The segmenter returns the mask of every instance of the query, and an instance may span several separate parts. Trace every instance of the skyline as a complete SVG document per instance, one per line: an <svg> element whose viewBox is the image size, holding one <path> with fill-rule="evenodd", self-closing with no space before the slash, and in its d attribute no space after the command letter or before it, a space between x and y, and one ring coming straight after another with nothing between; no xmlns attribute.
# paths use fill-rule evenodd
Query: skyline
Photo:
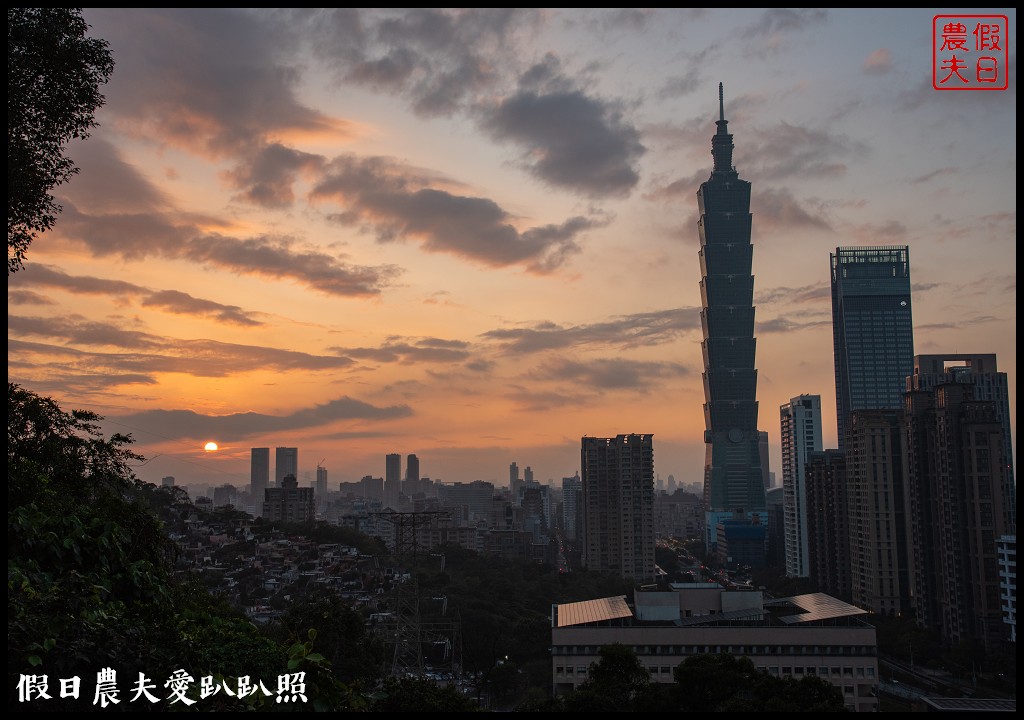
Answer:
<svg viewBox="0 0 1024 720"><path fill-rule="evenodd" d="M29 248L25 269L9 277L9 380L71 407L98 411L108 432L131 432L147 462L135 472L150 483L169 475L200 483L248 483L250 448L296 446L309 464L323 457L333 483L384 475L385 454L418 455L423 475L448 482L486 480L502 486L510 462L532 467L542 482L578 472L580 437L653 434L655 475L700 482L705 461L696 189L710 174L721 81L737 167L752 191L758 426L770 434L771 468L781 482L777 408L799 394L821 395L824 446L837 447L828 257L838 246L909 245L916 353L995 353L1015 396L1015 10L997 10L1010 18L1010 89L1004 92L942 92L931 89L931 13L923 11L723 10L213 10L84 9L91 36L109 40L115 66L93 136L68 150L82 172L54 193L65 210Z"/></svg>

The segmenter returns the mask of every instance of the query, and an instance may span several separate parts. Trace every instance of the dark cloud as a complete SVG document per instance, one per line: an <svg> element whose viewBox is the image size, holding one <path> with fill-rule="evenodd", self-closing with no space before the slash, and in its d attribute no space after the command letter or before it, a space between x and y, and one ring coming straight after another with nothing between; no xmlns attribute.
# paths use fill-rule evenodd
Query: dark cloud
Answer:
<svg viewBox="0 0 1024 720"><path fill-rule="evenodd" d="M751 206L755 224L766 229L783 229L806 228L828 231L832 230L830 224L819 214L813 214L785 188L767 187L752 193Z"/></svg>
<svg viewBox="0 0 1024 720"><path fill-rule="evenodd" d="M585 231L601 225L602 221L580 217L571 218L559 225L538 226L521 232L513 224L515 219L491 199L456 194L424 185L432 181L413 169L385 158L358 158L354 156L341 156L331 162L323 179L312 192L314 198L332 200L343 206L344 212L331 216L336 222L365 227L375 232L380 242L417 239L425 250L449 253L497 268L520 263L533 272L548 272L559 266L578 249L576 238Z"/></svg>
<svg viewBox="0 0 1024 720"><path fill-rule="evenodd" d="M298 65L289 65L295 39L285 24L273 21L273 14L265 10L253 11L227 8L91 9L84 14L99 34L133 61L117 65L116 80L107 91L107 104L123 126L160 137L179 146L217 156L244 151L254 143L260 146L268 135L294 130L331 132L337 135L350 131L345 124L326 117L302 104L295 95L301 78Z"/></svg>
<svg viewBox="0 0 1024 720"><path fill-rule="evenodd" d="M366 267L347 264L337 257L316 249L307 249L291 238L264 236L239 238L224 234L203 232L197 227L170 214L156 213L89 215L65 202L59 232L66 238L83 243L97 257L112 255L135 261L151 257L187 260L201 264L206 263L243 275L254 275L279 280L293 280L324 294L355 297L376 295L400 272L393 266Z"/></svg>
<svg viewBox="0 0 1024 720"><path fill-rule="evenodd" d="M641 361L618 358L607 358L584 361L576 361L559 358L546 363L532 374L538 379L552 379L561 383L570 382L589 388L600 388L604 390L628 389L635 390L653 390L652 380L685 376L693 371L680 363L649 361Z"/></svg>
<svg viewBox="0 0 1024 720"><path fill-rule="evenodd" d="M749 177L761 180L776 180L793 177L806 178L829 178L843 176L846 172L845 158L857 158L869 151L864 143L833 132L783 122L774 126L744 134L736 149L737 164L741 169L745 168Z"/></svg>
<svg viewBox="0 0 1024 720"><path fill-rule="evenodd" d="M831 289L828 284L822 285L810 285L798 287L778 287L761 290L755 294L755 304L771 304L776 302L801 303L818 303L822 301L831 301Z"/></svg>
<svg viewBox="0 0 1024 720"><path fill-rule="evenodd" d="M142 306L153 307L177 314L207 317L223 322L244 326L258 326L263 325L237 306L226 305L209 300L195 297L183 292L174 290L154 290L123 281L87 276L71 276L56 268L39 265L33 265L9 279L9 285L20 283L65 290L77 295L104 295L120 299L132 296L140 298Z"/></svg>
<svg viewBox="0 0 1024 720"><path fill-rule="evenodd" d="M745 53L755 55L770 55L784 50L793 45L787 40L792 34L799 33L815 25L825 22L828 16L826 10L805 8L773 8L765 11L759 18L744 29L739 35L746 41L743 45Z"/></svg>
<svg viewBox="0 0 1024 720"><path fill-rule="evenodd" d="M959 170L953 167L944 167L915 178L910 181L911 183L918 184L926 182L932 179L943 175L956 174Z"/></svg>
<svg viewBox="0 0 1024 720"><path fill-rule="evenodd" d="M465 363L464 367L470 370L483 373L492 370L494 366L494 362L482 359L477 359Z"/></svg>
<svg viewBox="0 0 1024 720"><path fill-rule="evenodd" d="M594 197L627 195L640 179L634 165L647 149L640 143L638 130L623 118L621 110L613 104L590 97L580 91L540 92L523 90L504 99L484 113L483 127L497 139L515 142L523 146L522 163L530 173L552 185Z"/></svg>
<svg viewBox="0 0 1024 720"><path fill-rule="evenodd" d="M56 303L52 300L39 293L28 290L18 290L10 288L10 278L9 280L8 301L10 305L55 305Z"/></svg>
<svg viewBox="0 0 1024 720"><path fill-rule="evenodd" d="M544 13L537 8L460 8L456 9L416 8L410 9L378 8L356 10L342 9L303 14L305 32L311 36L317 56L331 66L341 79L406 97L415 111L424 116L448 115L465 110L481 95L499 85L506 68L516 60L515 35L541 22Z"/></svg>
<svg viewBox="0 0 1024 720"><path fill-rule="evenodd" d="M310 174L320 169L324 163L323 157L302 152L274 142L263 147L258 151L247 157L231 172L226 174L233 186L242 190L236 199L267 208L280 208L289 207L294 201L293 185L299 173L304 172Z"/></svg>
<svg viewBox="0 0 1024 720"><path fill-rule="evenodd" d="M781 333L798 331L810 328L826 326L831 326L832 322L831 318L814 321L800 321L794 320L784 317L780 317L761 321L757 321L755 325L755 335L774 333Z"/></svg>
<svg viewBox="0 0 1024 720"><path fill-rule="evenodd" d="M563 326L548 321L526 328L512 328L487 331L482 336L487 339L497 341L504 352L515 354L530 353L571 347L600 346L627 348L659 344L671 341L686 333L700 328L699 308L679 308L617 317L607 321L585 325Z"/></svg>
<svg viewBox="0 0 1024 720"><path fill-rule="evenodd" d="M914 324L914 331L925 331L955 329L959 329L967 327L972 327L979 324L993 322L1001 322L1004 318L988 315L977 315L972 317L959 320L951 320L943 322L924 324Z"/></svg>
<svg viewBox="0 0 1024 720"><path fill-rule="evenodd" d="M913 293L925 292L944 285L944 283L912 283L911 288Z"/></svg>
<svg viewBox="0 0 1024 720"><path fill-rule="evenodd" d="M399 362L405 364L421 362L442 363L460 362L470 357L467 343L461 341L445 340L437 338L424 338L411 341L403 339L389 338L384 344L375 348L349 348L333 347L328 349L336 354L359 359L366 359L384 363Z"/></svg>
<svg viewBox="0 0 1024 720"><path fill-rule="evenodd" d="M239 373L259 370L298 371L315 371L347 368L354 364L353 359L331 355L319 355L267 347L219 342L214 340L168 338L140 331L124 329L108 323L90 321L75 315L58 318L32 317L8 315L9 354L52 355L79 368L79 372L98 369L118 373L154 373L163 372L182 373L199 377L224 377ZM19 338L46 338L61 344L28 343ZM112 351L86 350L81 348L114 348Z"/></svg>
<svg viewBox="0 0 1024 720"><path fill-rule="evenodd" d="M345 396L325 403L284 415L273 415L250 412L218 416L201 414L190 410L154 410L125 415L110 415L110 419L134 429L159 435L171 439L190 439L215 437L224 442L236 441L256 434L287 431L314 427L342 420L387 420L411 416L413 411L406 405L380 407Z"/></svg>

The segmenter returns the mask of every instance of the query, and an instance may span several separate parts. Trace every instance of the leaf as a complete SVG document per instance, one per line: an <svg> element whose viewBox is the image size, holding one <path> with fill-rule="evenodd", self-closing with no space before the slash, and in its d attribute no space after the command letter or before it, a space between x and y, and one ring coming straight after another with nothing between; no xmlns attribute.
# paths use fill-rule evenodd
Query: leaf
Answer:
<svg viewBox="0 0 1024 720"><path fill-rule="evenodd" d="M30 655L28 659L29 664L35 667L42 665L42 659L37 655Z"/></svg>

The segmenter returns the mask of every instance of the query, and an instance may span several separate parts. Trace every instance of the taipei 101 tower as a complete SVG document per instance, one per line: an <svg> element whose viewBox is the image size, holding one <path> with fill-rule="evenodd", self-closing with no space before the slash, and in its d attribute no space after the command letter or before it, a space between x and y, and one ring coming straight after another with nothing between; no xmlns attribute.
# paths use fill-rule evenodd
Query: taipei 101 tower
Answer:
<svg viewBox="0 0 1024 720"><path fill-rule="evenodd" d="M715 544L717 522L740 515L748 519L757 514L764 523L766 502L759 449L757 417L753 292L750 197L752 184L740 179L732 163L734 144L725 118L723 87L719 84L720 116L712 142L713 172L698 190L702 311L706 452L704 475L704 497L708 546Z"/></svg>

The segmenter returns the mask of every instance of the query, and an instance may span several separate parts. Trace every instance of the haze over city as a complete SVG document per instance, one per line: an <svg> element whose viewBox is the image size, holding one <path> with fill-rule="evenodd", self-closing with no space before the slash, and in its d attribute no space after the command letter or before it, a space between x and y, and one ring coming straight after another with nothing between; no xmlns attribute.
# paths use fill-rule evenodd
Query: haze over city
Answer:
<svg viewBox="0 0 1024 720"><path fill-rule="evenodd" d="M704 432L696 189L711 171L710 145L722 81L736 168L752 189L759 426L770 433L772 471L779 470L779 405L802 393L821 394L825 447L837 446L828 261L838 245L909 245L916 353L995 353L1015 395L1016 80L1006 92L940 92L932 89L932 10L397 10L85 9L92 35L109 41L116 66L92 137L69 147L80 174L55 192L64 212L30 248L25 269L9 277L9 379L63 404L104 414L108 431L131 432L148 462L135 470L143 480L247 484L251 447L298 446L300 472L323 460L332 483L383 474L385 453L418 454L423 475L446 481L506 480L510 461L556 481L578 470L582 435L653 434L656 472L687 483L702 480ZM1010 35L1011 78L1015 78L1015 37Z"/></svg>

